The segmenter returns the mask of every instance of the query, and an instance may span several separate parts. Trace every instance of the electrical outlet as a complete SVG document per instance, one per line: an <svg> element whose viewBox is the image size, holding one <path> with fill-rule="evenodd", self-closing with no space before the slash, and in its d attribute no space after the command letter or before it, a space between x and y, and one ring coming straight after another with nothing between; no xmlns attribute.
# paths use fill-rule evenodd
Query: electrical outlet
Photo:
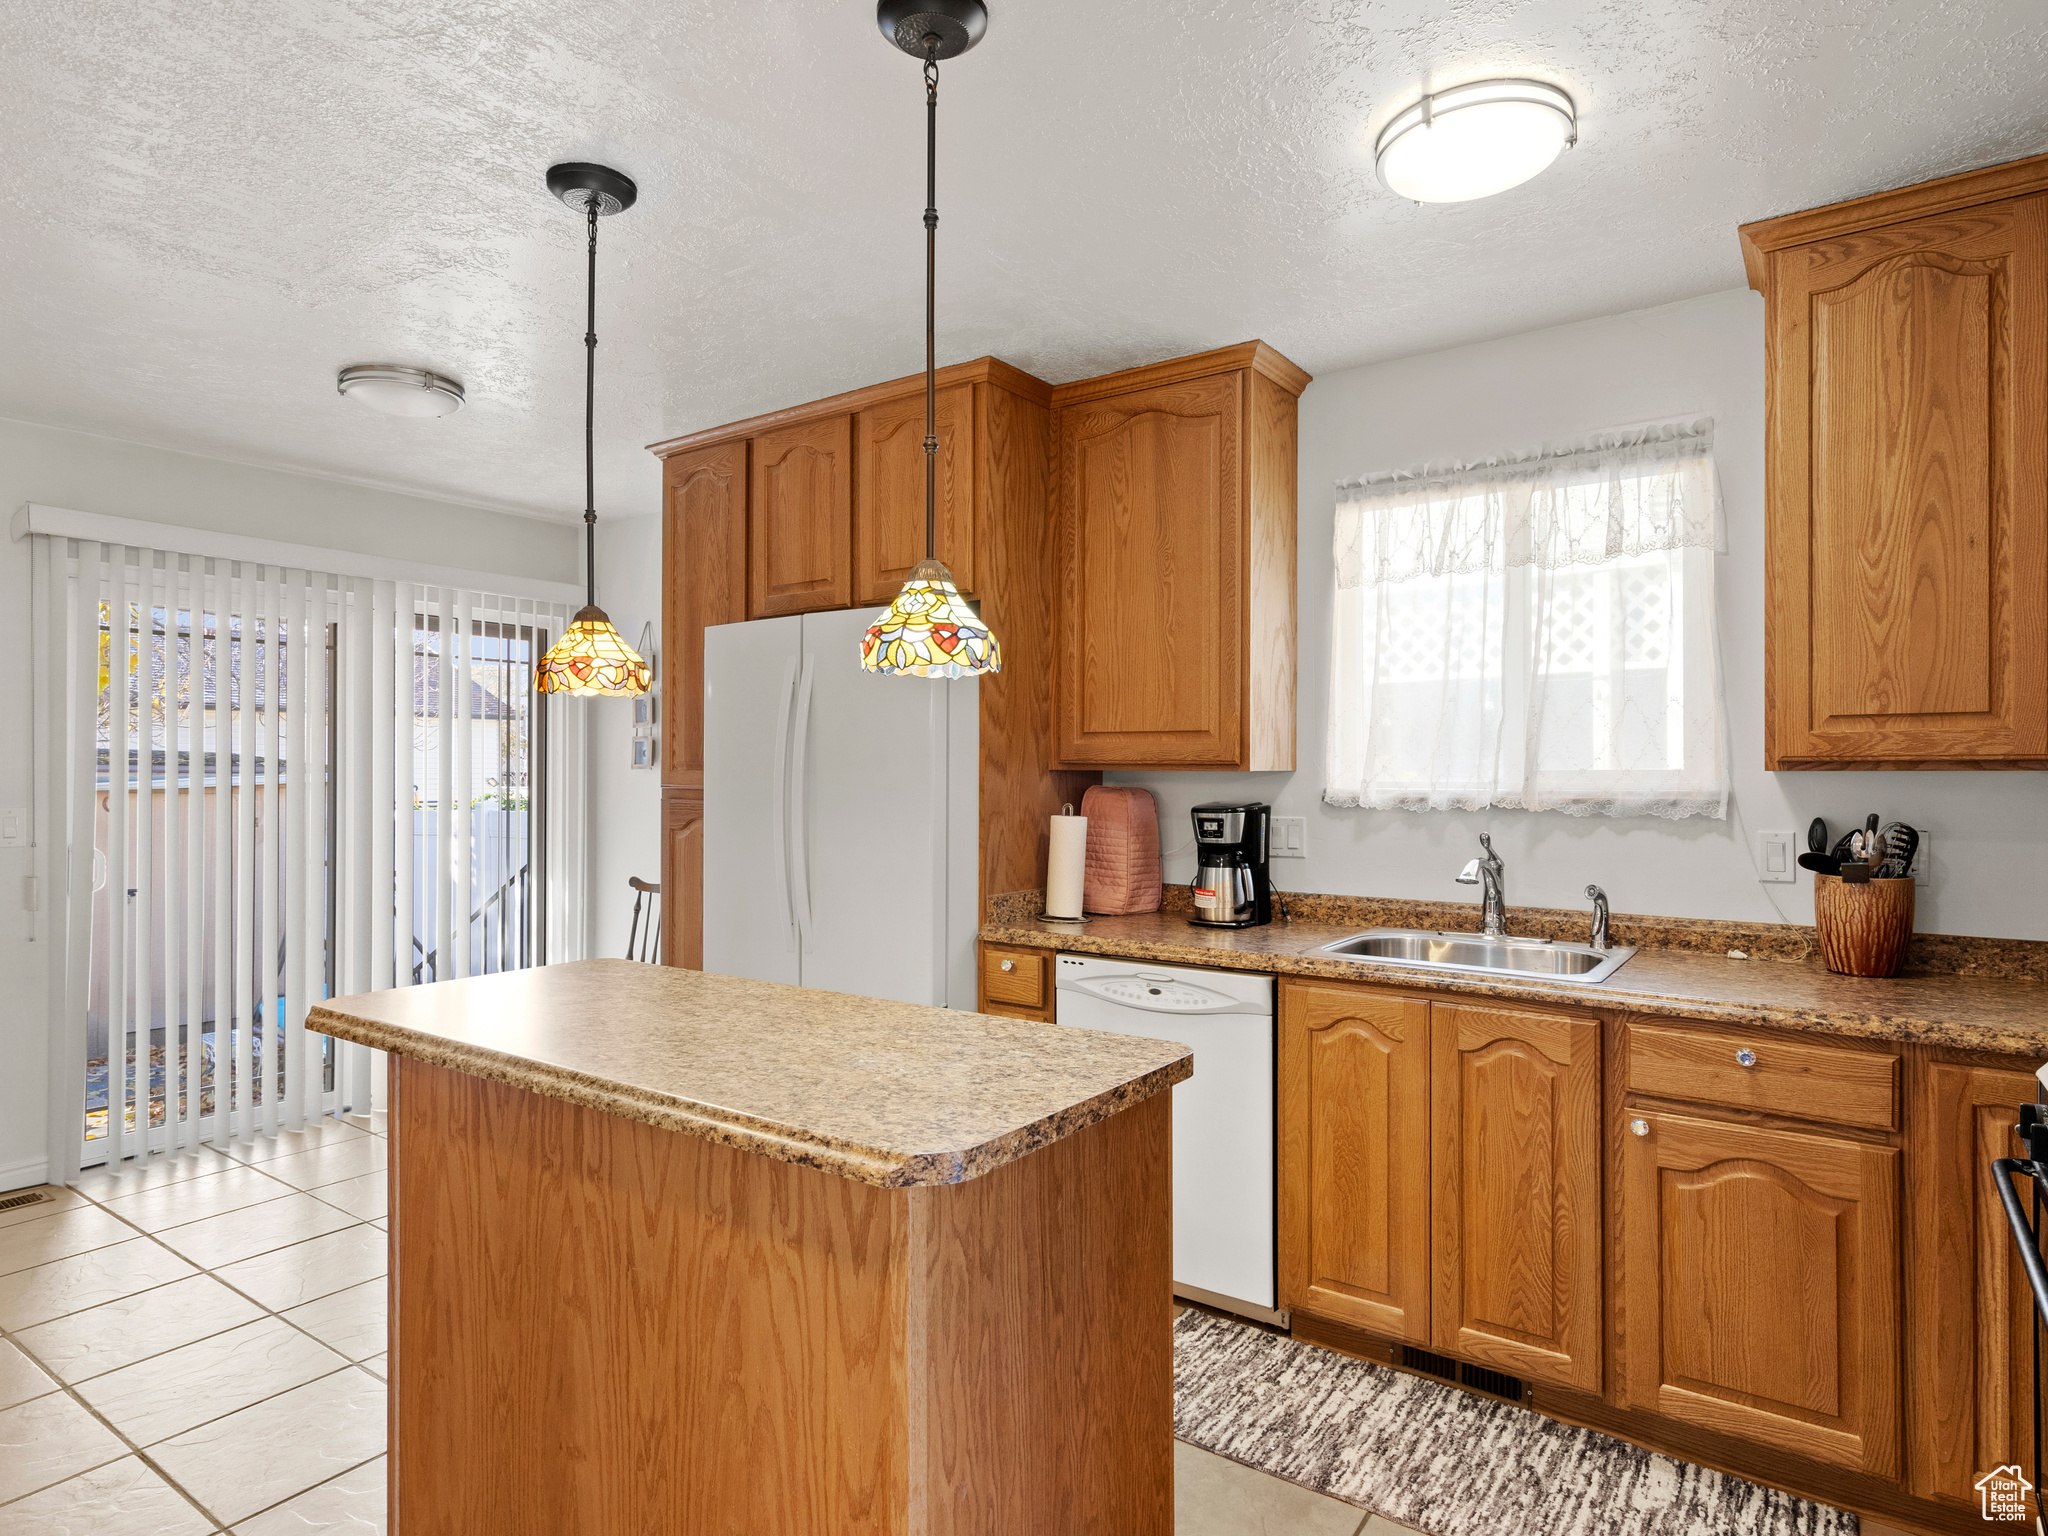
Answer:
<svg viewBox="0 0 2048 1536"><path fill-rule="evenodd" d="M1917 887L1926 888L1931 884L1931 833L1925 829L1918 829L1919 840L1909 872Z"/></svg>
<svg viewBox="0 0 2048 1536"><path fill-rule="evenodd" d="M1759 831L1757 835L1757 856L1756 865L1760 883L1795 883L1798 876L1795 850L1795 834L1791 831Z"/></svg>
<svg viewBox="0 0 2048 1536"><path fill-rule="evenodd" d="M1305 817L1272 817L1269 838L1269 853L1271 857L1301 858L1306 856Z"/></svg>

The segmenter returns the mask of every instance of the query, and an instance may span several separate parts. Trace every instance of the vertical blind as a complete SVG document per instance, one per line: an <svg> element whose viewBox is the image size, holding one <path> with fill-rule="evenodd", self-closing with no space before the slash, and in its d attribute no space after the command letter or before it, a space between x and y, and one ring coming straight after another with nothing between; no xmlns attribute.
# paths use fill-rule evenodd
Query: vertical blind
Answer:
<svg viewBox="0 0 2048 1536"><path fill-rule="evenodd" d="M298 1129L325 1114L369 1110L375 1053L306 1030L308 1009L325 997L580 956L584 903L581 817L562 810L583 805L583 710L542 706L530 669L567 620L567 603L37 533L39 763L52 904L51 1180L62 1183L87 1162L108 1165Z"/></svg>

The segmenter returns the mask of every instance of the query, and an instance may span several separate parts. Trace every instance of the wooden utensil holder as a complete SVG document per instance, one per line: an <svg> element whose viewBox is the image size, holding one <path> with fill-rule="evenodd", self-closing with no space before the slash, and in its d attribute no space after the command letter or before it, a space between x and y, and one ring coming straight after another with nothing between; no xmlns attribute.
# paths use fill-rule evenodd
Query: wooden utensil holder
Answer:
<svg viewBox="0 0 2048 1536"><path fill-rule="evenodd" d="M1910 878L1876 879L1861 883L1845 883L1839 877L1816 873L1814 897L1816 926L1823 960L1830 972L1862 977L1894 977L1904 962L1914 928L1916 883Z"/></svg>

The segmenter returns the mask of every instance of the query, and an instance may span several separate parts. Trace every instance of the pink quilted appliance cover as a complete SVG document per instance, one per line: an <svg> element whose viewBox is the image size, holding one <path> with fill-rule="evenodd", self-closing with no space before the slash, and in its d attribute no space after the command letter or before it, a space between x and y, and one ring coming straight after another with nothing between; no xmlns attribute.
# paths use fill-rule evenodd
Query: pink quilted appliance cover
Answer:
<svg viewBox="0 0 2048 1536"><path fill-rule="evenodd" d="M1087 822L1083 908L1086 912L1102 914L1150 913L1161 909L1162 889L1157 806L1150 790L1127 786L1096 786L1086 789L1080 809Z"/></svg>

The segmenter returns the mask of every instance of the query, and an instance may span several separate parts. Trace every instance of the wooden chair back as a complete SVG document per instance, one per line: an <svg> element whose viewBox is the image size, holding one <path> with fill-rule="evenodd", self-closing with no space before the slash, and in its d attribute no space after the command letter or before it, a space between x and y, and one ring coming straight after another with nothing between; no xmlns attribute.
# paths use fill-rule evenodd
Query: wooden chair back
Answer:
<svg viewBox="0 0 2048 1536"><path fill-rule="evenodd" d="M661 885L644 881L637 877L629 877L629 883L636 893L626 958L651 963L660 963L661 933L660 911ZM643 923L643 904L646 910Z"/></svg>

